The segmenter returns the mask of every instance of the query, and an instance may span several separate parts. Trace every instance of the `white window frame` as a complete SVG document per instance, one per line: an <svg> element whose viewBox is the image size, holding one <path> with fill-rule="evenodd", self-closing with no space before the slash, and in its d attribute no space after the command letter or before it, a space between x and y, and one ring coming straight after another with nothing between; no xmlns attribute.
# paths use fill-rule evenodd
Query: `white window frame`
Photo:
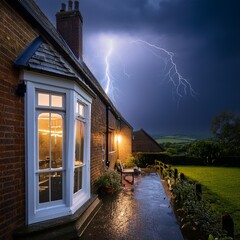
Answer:
<svg viewBox="0 0 240 240"><path fill-rule="evenodd" d="M73 208L74 212L77 210L78 206L82 205L83 204L82 199L84 199L84 195L89 192L90 194L90 162L88 165L88 162L90 158L90 142L84 140L84 146L83 151L84 163L82 167L83 173L82 171L83 176L85 175L82 180L82 189L81 189L75 193L73 193ZM90 120L91 110L89 106L88 108L86 101L77 93L75 93L75 99L74 104L79 103L83 105L84 107L84 117L80 116L82 117L77 116L76 110L73 112L75 113L74 118L75 122L73 126L76 127L76 121L79 120L83 122L84 122L84 136L88 135L90 136L91 135L90 130ZM75 146L75 143L76 135L74 135L74 145L72 146ZM74 133L76 134L76 129L74 129ZM73 185L74 183L74 178L73 180ZM74 149L74 154L75 152L75 148ZM74 157L75 159L75 154Z"/></svg>
<svg viewBox="0 0 240 240"><path fill-rule="evenodd" d="M86 201L90 199L90 155L91 107L92 99L78 84L73 81L47 75L24 70L21 73L20 79L24 81L27 87L25 98L25 147L26 159L25 163L26 167L26 223L30 224L52 219L59 217L70 215L77 211ZM44 207L39 208L38 203L38 197L37 193L38 189L38 182L35 176L38 162L37 143L37 138L36 119L37 115L36 104L36 91L42 92L46 92L63 95L65 99L64 101L65 111L64 125L65 136L64 141L65 141L63 153L66 160L64 164L65 171L65 182L63 182L63 201L56 201L56 205L48 204ZM74 169L75 137L75 105L76 101L81 101L86 107L85 129L84 150L84 160L86 164L86 169L84 179L84 188L76 194L73 194Z"/></svg>

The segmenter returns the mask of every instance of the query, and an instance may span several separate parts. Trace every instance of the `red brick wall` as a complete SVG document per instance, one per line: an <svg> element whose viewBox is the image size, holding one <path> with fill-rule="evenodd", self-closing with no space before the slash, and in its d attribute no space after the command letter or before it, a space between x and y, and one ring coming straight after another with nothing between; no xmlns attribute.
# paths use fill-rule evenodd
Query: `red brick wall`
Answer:
<svg viewBox="0 0 240 240"><path fill-rule="evenodd" d="M157 144L154 140L149 137L147 133L146 134L143 130L139 130L141 131L134 132L133 148L133 152L162 152L163 150L160 145Z"/></svg>
<svg viewBox="0 0 240 240"><path fill-rule="evenodd" d="M102 150L103 150L103 140L107 141L106 140L106 137L104 140L103 137L104 133L106 136L107 128L106 106L98 97L95 99L93 99L92 107L91 120L91 184L95 183L94 182L101 174L106 168L106 164L103 160L102 154L103 154ZM117 125L117 121L116 117L112 114L111 110L108 110L108 117L109 131L113 132L114 135L117 131L118 126ZM110 162L110 167L113 168L115 163L117 159L117 150L115 145L115 151L108 153L108 159ZM106 148L105 149L104 147L105 154L107 154L106 152ZM105 142L104 146L107 147Z"/></svg>
<svg viewBox="0 0 240 240"><path fill-rule="evenodd" d="M15 12L8 5L5 1L0 1L0 239L11 239L12 230L25 223L25 194L24 145L24 97L17 97L15 94L16 87L19 81L19 71L13 68L13 62L19 54L37 35L27 23Z"/></svg>
<svg viewBox="0 0 240 240"><path fill-rule="evenodd" d="M105 162L102 161L102 140L103 134L106 134L106 128L107 124L106 115L106 105L104 105L98 97L93 100L92 107L91 132L91 183L93 183L100 175L105 168ZM108 121L109 127L109 132L110 130L115 138L119 134L121 137L121 142L119 143L114 139L115 146L114 151L108 153L108 158L110 162L110 168L113 169L116 161L118 158L124 162L128 156L132 153L132 130L127 124L122 121L120 122L112 113L110 109L108 115L109 119Z"/></svg>
<svg viewBox="0 0 240 240"><path fill-rule="evenodd" d="M106 107L101 101L98 96L96 99L93 99L91 117L91 169L91 181L92 185L93 183L105 168L105 164L102 160L102 148L103 134L106 133Z"/></svg>
<svg viewBox="0 0 240 240"><path fill-rule="evenodd" d="M114 116L110 110L109 111L109 115L108 113L109 117L109 129L112 130L110 129L114 130L117 130L118 126L117 120L115 116Z"/></svg>
<svg viewBox="0 0 240 240"><path fill-rule="evenodd" d="M123 162L125 162L128 156L131 155L132 151L132 128L129 127L125 122L121 121L120 134L120 140L118 144L119 144L119 160Z"/></svg>
<svg viewBox="0 0 240 240"><path fill-rule="evenodd" d="M56 14L57 23L56 21L57 29L62 35L72 50L75 55L79 58L79 56L82 60L82 18L79 11L67 11L63 12L60 12Z"/></svg>

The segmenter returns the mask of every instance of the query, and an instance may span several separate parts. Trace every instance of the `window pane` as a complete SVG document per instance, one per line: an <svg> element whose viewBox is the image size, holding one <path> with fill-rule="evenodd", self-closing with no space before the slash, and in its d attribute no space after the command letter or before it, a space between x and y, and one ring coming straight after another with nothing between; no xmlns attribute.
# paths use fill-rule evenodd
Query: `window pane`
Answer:
<svg viewBox="0 0 240 240"><path fill-rule="evenodd" d="M54 173L40 173L39 176L39 203L44 203L52 201L61 200L62 198L62 174L60 171L58 174Z"/></svg>
<svg viewBox="0 0 240 240"><path fill-rule="evenodd" d="M59 108L63 107L63 100L62 96L60 96L52 95L52 99L51 106L54 107L61 107Z"/></svg>
<svg viewBox="0 0 240 240"><path fill-rule="evenodd" d="M74 193L76 193L78 191L82 189L82 167L77 167L79 168L75 168L74 171Z"/></svg>
<svg viewBox="0 0 240 240"><path fill-rule="evenodd" d="M85 124L82 122L78 120L76 120L76 131L75 148L75 166L79 166L83 164L84 160L84 130Z"/></svg>
<svg viewBox="0 0 240 240"><path fill-rule="evenodd" d="M76 110L75 108L76 114L78 114L79 110L79 106L78 108L79 103L77 101L76 106Z"/></svg>
<svg viewBox="0 0 240 240"><path fill-rule="evenodd" d="M79 104L79 115L83 117L84 117L85 113L84 115L84 106L81 104Z"/></svg>
<svg viewBox="0 0 240 240"><path fill-rule="evenodd" d="M39 155L38 153L39 161L39 169L46 169L50 167L50 113L43 113L39 115L38 120L38 147Z"/></svg>
<svg viewBox="0 0 240 240"><path fill-rule="evenodd" d="M60 172L57 174L53 174L51 177L51 201L61 200L62 198L62 173Z"/></svg>
<svg viewBox="0 0 240 240"><path fill-rule="evenodd" d="M49 102L50 98L50 95L48 94L38 93L38 105L41 106L50 106L50 100Z"/></svg>
<svg viewBox="0 0 240 240"><path fill-rule="evenodd" d="M49 202L50 198L49 200L49 183L50 179L49 178L49 174L47 173L41 173L43 174L39 174L39 203Z"/></svg>
<svg viewBox="0 0 240 240"><path fill-rule="evenodd" d="M78 102L76 104L76 112L78 116L85 117L85 106L82 104Z"/></svg>
<svg viewBox="0 0 240 240"><path fill-rule="evenodd" d="M51 113L51 124L50 122L51 128L50 127L51 133L51 168L57 168L62 167L62 157L63 139L63 120L61 115L59 114Z"/></svg>

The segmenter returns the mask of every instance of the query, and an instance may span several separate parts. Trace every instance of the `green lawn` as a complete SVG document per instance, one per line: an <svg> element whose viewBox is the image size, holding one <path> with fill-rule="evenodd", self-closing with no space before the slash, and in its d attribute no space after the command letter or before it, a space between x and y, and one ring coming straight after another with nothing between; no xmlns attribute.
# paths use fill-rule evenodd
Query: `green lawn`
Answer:
<svg viewBox="0 0 240 240"><path fill-rule="evenodd" d="M156 138L156 140L159 144L166 143L172 143L181 144L179 143L183 144L183 143L185 144L190 143L196 140L197 139L183 136L172 135L168 135L170 136L163 136Z"/></svg>
<svg viewBox="0 0 240 240"><path fill-rule="evenodd" d="M199 182L202 184L203 199L211 201L214 208L221 213L221 212L226 211L230 213L233 218L235 225L235 234L240 235L240 168L213 167L207 167L185 166L177 166L178 171L184 173L186 176Z"/></svg>

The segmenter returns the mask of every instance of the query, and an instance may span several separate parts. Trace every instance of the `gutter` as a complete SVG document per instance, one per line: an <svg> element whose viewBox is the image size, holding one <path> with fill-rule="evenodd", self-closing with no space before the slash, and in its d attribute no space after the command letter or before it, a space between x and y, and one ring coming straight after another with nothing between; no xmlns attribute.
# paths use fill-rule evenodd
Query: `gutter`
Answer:
<svg viewBox="0 0 240 240"><path fill-rule="evenodd" d="M108 139L109 141L109 114L110 106L106 106L106 166L108 167L110 166L109 157L109 144L107 143L109 143Z"/></svg>

